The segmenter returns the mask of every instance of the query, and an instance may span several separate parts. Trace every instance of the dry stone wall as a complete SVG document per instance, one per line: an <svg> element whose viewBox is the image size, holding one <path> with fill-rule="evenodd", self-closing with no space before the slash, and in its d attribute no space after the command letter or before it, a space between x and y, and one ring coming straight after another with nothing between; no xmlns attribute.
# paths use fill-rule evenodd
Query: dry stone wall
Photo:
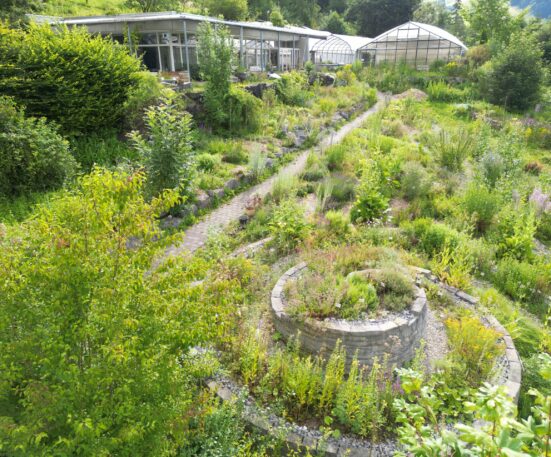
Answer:
<svg viewBox="0 0 551 457"><path fill-rule="evenodd" d="M415 286L415 298L409 310L391 319L358 321L328 320L323 321L312 319L298 320L290 316L286 311L287 304L284 295L285 287L288 281L295 280L308 267L304 262L287 271L278 281L272 291L271 300L275 328L287 339L300 333L301 348L310 353L316 355L323 351L330 353L340 339L346 351L348 366L356 353L360 364L371 365L374 357L380 361L388 357L388 364L399 366L412 359L423 336L426 322L427 304L425 293L423 289Z"/></svg>

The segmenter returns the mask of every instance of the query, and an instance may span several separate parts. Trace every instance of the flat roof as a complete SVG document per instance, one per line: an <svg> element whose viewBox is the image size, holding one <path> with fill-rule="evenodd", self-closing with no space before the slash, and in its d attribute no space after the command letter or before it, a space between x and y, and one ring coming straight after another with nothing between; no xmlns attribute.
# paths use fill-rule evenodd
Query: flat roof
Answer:
<svg viewBox="0 0 551 457"><path fill-rule="evenodd" d="M189 13L170 12L142 13L136 13L115 15L56 18L51 22L56 22L69 25L94 25L114 23L129 23L170 20L185 20L199 22L206 22L222 24L236 27L241 27L249 29L270 31L296 35L313 38L325 39L331 34L328 32L315 30L305 27L290 26L278 27L274 26L269 22L259 22L229 21L212 17Z"/></svg>

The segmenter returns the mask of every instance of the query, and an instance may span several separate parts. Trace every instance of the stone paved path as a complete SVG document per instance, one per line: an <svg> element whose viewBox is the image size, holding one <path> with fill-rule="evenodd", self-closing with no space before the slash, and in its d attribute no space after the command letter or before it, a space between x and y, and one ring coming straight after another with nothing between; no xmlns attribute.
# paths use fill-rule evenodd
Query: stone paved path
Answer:
<svg viewBox="0 0 551 457"><path fill-rule="evenodd" d="M192 252L203 246L211 232L222 229L240 217L244 212L245 205L251 196L257 194L263 197L271 190L274 182L280 174L298 174L303 170L308 156L312 149L304 151L291 163L282 168L273 176L265 181L250 188L214 210L202 220L187 229L182 243L168 248L163 257L157 261L157 265L163 262L167 257L180 255L185 251ZM316 149L323 149L340 142L349 133L354 129L359 127L367 118L380 110L385 104L383 94L378 94L379 101L373 106L355 119L324 138L316 147Z"/></svg>

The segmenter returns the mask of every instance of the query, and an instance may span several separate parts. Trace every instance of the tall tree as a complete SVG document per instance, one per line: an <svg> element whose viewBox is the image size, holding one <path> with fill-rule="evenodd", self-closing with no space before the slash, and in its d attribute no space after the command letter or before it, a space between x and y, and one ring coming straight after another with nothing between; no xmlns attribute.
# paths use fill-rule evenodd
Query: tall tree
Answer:
<svg viewBox="0 0 551 457"><path fill-rule="evenodd" d="M325 30L335 34L344 34L342 35L351 34L352 31L350 24L336 11L333 11L323 18L321 26Z"/></svg>
<svg viewBox="0 0 551 457"><path fill-rule="evenodd" d="M413 19L419 22L434 25L446 29L448 29L451 22L451 16L450 12L445 5L435 0L424 0L413 13Z"/></svg>
<svg viewBox="0 0 551 457"><path fill-rule="evenodd" d="M346 14L346 19L355 24L359 34L365 36L374 37L394 27L412 19L413 11L418 7L420 0L352 0Z"/></svg>
<svg viewBox="0 0 551 457"><path fill-rule="evenodd" d="M127 7L137 11L144 12L151 12L171 10L177 10L181 8L182 4L181 0L126 0L125 4Z"/></svg>
<svg viewBox="0 0 551 457"><path fill-rule="evenodd" d="M319 18L320 8L316 1L317 0L280 0L279 3L282 10L287 20L293 24L304 25L310 27L316 27L319 22Z"/></svg>
<svg viewBox="0 0 551 457"><path fill-rule="evenodd" d="M247 0L202 0L202 6L210 16L221 16L225 19L230 20L240 20L245 19L248 14L248 9Z"/></svg>
<svg viewBox="0 0 551 457"><path fill-rule="evenodd" d="M485 43L491 41L505 42L511 33L512 19L509 9L509 0L471 0L468 4L464 5L461 11L464 18L468 24L473 37L473 41L477 43Z"/></svg>

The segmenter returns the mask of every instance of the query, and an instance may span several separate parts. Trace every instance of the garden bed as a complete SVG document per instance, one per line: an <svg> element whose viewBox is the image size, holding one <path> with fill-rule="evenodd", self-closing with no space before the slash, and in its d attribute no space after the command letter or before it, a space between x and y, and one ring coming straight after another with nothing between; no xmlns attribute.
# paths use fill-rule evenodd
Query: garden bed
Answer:
<svg viewBox="0 0 551 457"><path fill-rule="evenodd" d="M411 307L403 312L379 319L371 319L356 321L333 319L320 320L308 318L300 320L288 315L288 304L284 295L284 290L289 280L296 280L308 266L303 262L288 270L278 281L272 291L271 300L275 328L287 339L300 335L301 346L305 351L315 355L323 351L331 352L340 340L347 353L347 365L350 365L356 353L359 363L365 365L371 365L375 357L379 360L387 359L389 365L400 365L412 359L424 333L427 310L427 302L424 290L414 285L414 299Z"/></svg>

